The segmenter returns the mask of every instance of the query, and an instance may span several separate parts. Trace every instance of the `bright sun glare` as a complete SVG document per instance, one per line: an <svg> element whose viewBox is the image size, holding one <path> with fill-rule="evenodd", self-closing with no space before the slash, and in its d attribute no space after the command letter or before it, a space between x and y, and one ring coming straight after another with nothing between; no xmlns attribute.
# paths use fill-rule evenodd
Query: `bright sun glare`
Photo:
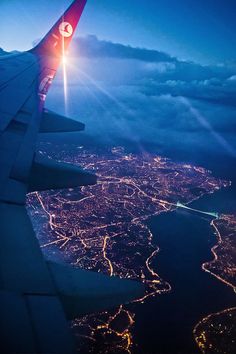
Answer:
<svg viewBox="0 0 236 354"><path fill-rule="evenodd" d="M62 62L65 66L67 63L67 58L64 54L62 57Z"/></svg>
<svg viewBox="0 0 236 354"><path fill-rule="evenodd" d="M68 61L66 56L65 53L62 57L63 76L64 86L63 84L64 88L64 95L65 109L65 113L67 110L67 67Z"/></svg>

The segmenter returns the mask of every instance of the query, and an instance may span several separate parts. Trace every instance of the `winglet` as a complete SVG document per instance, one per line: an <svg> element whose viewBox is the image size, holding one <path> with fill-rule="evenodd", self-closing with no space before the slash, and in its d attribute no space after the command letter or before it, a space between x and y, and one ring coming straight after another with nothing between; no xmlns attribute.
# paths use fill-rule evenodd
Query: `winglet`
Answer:
<svg viewBox="0 0 236 354"><path fill-rule="evenodd" d="M52 28L37 46L30 51L31 53L39 55L47 55L52 56L58 58L62 56L66 51L72 39L74 33L83 11L86 4L87 0L75 0L60 18Z"/></svg>

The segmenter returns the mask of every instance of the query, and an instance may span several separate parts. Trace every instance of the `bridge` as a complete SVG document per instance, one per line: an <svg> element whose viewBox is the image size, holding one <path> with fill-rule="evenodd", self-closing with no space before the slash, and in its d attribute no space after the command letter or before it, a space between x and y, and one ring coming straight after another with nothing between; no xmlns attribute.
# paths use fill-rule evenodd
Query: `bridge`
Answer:
<svg viewBox="0 0 236 354"><path fill-rule="evenodd" d="M217 219L219 218L219 213L215 212L207 212L192 208L185 205L179 202L177 202L176 206L180 208L182 208L192 211L203 214L213 217Z"/></svg>

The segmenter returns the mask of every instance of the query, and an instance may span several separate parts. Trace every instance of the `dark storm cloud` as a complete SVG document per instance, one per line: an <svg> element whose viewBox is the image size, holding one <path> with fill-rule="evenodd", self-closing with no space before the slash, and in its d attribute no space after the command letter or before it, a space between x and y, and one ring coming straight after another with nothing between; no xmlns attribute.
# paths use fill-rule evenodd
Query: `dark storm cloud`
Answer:
<svg viewBox="0 0 236 354"><path fill-rule="evenodd" d="M90 36L77 38L72 42L71 55L76 58L82 58L87 61L88 65L86 69L94 79L100 81L114 85L133 85L138 86L141 92L145 95L149 96L172 95L173 97L182 96L220 105L232 106L236 107L236 64L232 61L229 65L209 66L204 66L197 63L186 61L182 61L165 53L159 51L133 47L98 39L95 35L88 35ZM78 80L71 77L70 83Z"/></svg>
<svg viewBox="0 0 236 354"><path fill-rule="evenodd" d="M128 60L132 59L146 62L147 63L175 63L178 70L175 73L175 78L179 79L184 76L187 81L197 78L198 80L210 78L214 76L214 74L218 77L225 78L232 71L222 65L220 66L205 66L189 61L182 61L166 53L160 51L143 48L138 48L99 39L94 35L89 35L86 37L80 37L75 39L72 44L72 54L77 55L91 59L102 58L108 58ZM233 62L231 66L235 66Z"/></svg>
<svg viewBox="0 0 236 354"><path fill-rule="evenodd" d="M93 36L78 38L71 53L74 58L74 67L68 80L71 84L70 98L71 102L77 102L76 108L71 106L69 113L75 117L84 117L87 124L87 132L108 140L114 137L120 137L137 141L143 141L152 142L163 147L168 146L172 149L190 149L198 151L212 152L212 154L226 153L232 156L236 155L235 137L236 127L236 71L234 65L205 66L192 62L182 61L160 52L126 46L100 40Z"/></svg>
<svg viewBox="0 0 236 354"><path fill-rule="evenodd" d="M177 59L165 53L154 50L145 49L141 48L134 48L130 46L125 45L102 40L100 40L94 35L90 35L86 37L77 38L73 44L73 49L75 53L77 52L81 55L90 58L107 58L130 59L134 59L143 61L148 62L158 62L162 61L169 62L175 62Z"/></svg>
<svg viewBox="0 0 236 354"><path fill-rule="evenodd" d="M194 80L190 81L178 80L167 80L161 83L156 80L150 82L143 86L143 91L146 95L151 96L159 94L170 94L173 96L182 96L207 102L212 103L219 105L224 105L229 106L236 107L236 80L233 76L225 79L213 77L213 78L205 80Z"/></svg>
<svg viewBox="0 0 236 354"><path fill-rule="evenodd" d="M214 66L204 66L193 62L181 61L165 53L154 50L150 50L143 48L136 48L106 41L100 40L95 36L91 35L83 38L77 38L73 46L72 52L74 56L79 56L85 58L90 61L96 61L96 66L100 71L100 75L92 69L92 76L97 76L98 79L104 81L108 80L111 84L131 84L138 85L144 94L149 96L156 95L170 94L174 96L183 96L223 105L236 106L236 70L234 65L228 66L224 65ZM114 73L110 68L116 68ZM109 70L105 70L108 66Z"/></svg>

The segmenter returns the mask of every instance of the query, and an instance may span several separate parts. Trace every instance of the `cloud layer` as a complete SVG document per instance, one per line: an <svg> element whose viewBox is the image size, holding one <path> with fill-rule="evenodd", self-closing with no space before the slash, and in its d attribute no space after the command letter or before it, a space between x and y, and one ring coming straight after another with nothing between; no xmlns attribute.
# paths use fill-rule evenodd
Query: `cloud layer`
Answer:
<svg viewBox="0 0 236 354"><path fill-rule="evenodd" d="M127 80L134 80L136 84L143 86L142 92L150 96L154 95L169 94L176 96L183 96L191 98L206 100L220 104L236 106L236 68L223 65L219 66L204 66L191 62L183 62L167 54L158 51L132 47L100 40L95 36L89 36L85 38L79 38L73 43L72 54L77 57L82 57L97 63L99 67L99 62L109 63L110 68L116 66L115 71L121 69L121 74L109 76L115 81L120 80L120 83L131 84ZM103 71L101 65L99 69L102 69L103 76L103 81L109 79L107 76L107 70ZM97 74L94 69L93 76Z"/></svg>
<svg viewBox="0 0 236 354"><path fill-rule="evenodd" d="M132 47L100 40L95 36L75 39L70 54L70 63L68 67L68 97L65 105L62 81L62 71L58 76L47 102L48 107L76 118L86 123L88 133L104 140L127 139L132 141L152 143L161 148L189 150L201 153L224 154L235 158L236 151L236 66L227 64L216 66L205 66L192 62L182 61L166 53L148 49Z"/></svg>
<svg viewBox="0 0 236 354"><path fill-rule="evenodd" d="M117 138L156 144L160 149L190 151L201 154L210 153L213 157L219 154L236 157L236 71L234 65L203 66L196 63L181 61L165 53L126 46L99 40L94 35L89 37L76 39L71 52L72 64L68 69L69 92L67 106L67 113L75 117L84 120L87 125L87 132L104 140L111 140ZM60 95L60 102L64 101L59 78L58 87L54 86L54 92L49 99L48 103L53 109L58 109L57 99Z"/></svg>

